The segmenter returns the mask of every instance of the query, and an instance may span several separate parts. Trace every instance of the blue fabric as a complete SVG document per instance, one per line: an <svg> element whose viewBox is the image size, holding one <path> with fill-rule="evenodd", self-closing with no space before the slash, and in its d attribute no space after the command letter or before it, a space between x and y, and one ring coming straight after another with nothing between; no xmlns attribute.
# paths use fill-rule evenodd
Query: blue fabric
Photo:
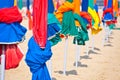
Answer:
<svg viewBox="0 0 120 80"><path fill-rule="evenodd" d="M30 7L30 0L27 0L26 4L27 2L27 9L30 10L29 5Z"/></svg>
<svg viewBox="0 0 120 80"><path fill-rule="evenodd" d="M83 11L87 12L88 10L88 0L82 0L82 11Z"/></svg>
<svg viewBox="0 0 120 80"><path fill-rule="evenodd" d="M17 43L22 41L25 34L27 30L22 26L18 23L17 22L15 23L8 24L4 23L0 23L0 44L4 44L13 43Z"/></svg>
<svg viewBox="0 0 120 80"><path fill-rule="evenodd" d="M112 8L113 0L108 0L108 4L107 8Z"/></svg>
<svg viewBox="0 0 120 80"><path fill-rule="evenodd" d="M0 8L8 8L13 6L14 4L14 0L0 0Z"/></svg>
<svg viewBox="0 0 120 80"><path fill-rule="evenodd" d="M24 36L27 30L26 31L26 27L25 29L24 27L19 24L21 23L16 22L8 24L6 23L0 22L0 44L11 44L21 42L24 38ZM14 0L3 0L5 1L1 0L0 1L0 8L8 8L14 6Z"/></svg>
<svg viewBox="0 0 120 80"><path fill-rule="evenodd" d="M40 48L40 47L35 41L33 37L31 37L31 39L29 41L28 45L28 49L25 60L27 64L30 68L30 70L32 73L32 80L51 80L49 75L48 70L46 66L47 59L48 61L50 59L52 55L50 42L48 41L47 40L46 46L44 50Z"/></svg>
<svg viewBox="0 0 120 80"><path fill-rule="evenodd" d="M104 16L104 21L109 21L113 19L113 17L110 13L106 13Z"/></svg>
<svg viewBox="0 0 120 80"><path fill-rule="evenodd" d="M98 5L96 3L94 6L95 11L98 13Z"/></svg>
<svg viewBox="0 0 120 80"><path fill-rule="evenodd" d="M52 36L53 36L59 32L60 32L60 29L56 23L51 23L53 24L48 24L48 31L47 29L48 33L48 38Z"/></svg>
<svg viewBox="0 0 120 80"><path fill-rule="evenodd" d="M48 38L55 35L59 32L60 32L61 28L61 24L60 23L57 19L53 13L48 13L48 31L47 29L48 33Z"/></svg>
<svg viewBox="0 0 120 80"><path fill-rule="evenodd" d="M48 13L53 13L54 12L54 8L53 1L52 0L48 0Z"/></svg>

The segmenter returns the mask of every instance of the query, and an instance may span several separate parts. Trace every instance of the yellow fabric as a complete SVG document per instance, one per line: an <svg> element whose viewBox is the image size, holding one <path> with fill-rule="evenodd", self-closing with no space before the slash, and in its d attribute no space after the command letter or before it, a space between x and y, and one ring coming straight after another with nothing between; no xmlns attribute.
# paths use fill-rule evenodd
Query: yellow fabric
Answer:
<svg viewBox="0 0 120 80"><path fill-rule="evenodd" d="M72 10L74 10L74 4L67 1L65 2L58 8L57 12L55 12L55 15L57 19L61 22L62 22L63 14L65 12Z"/></svg>
<svg viewBox="0 0 120 80"><path fill-rule="evenodd" d="M80 12L80 6L81 0L73 0L74 6L74 13L75 13L79 14ZM75 21L76 26L78 26L79 28L80 24L78 21L77 21Z"/></svg>
<svg viewBox="0 0 120 80"><path fill-rule="evenodd" d="M91 16L93 19L95 23L94 24L92 29L91 27L92 34L96 34L103 29L99 26L100 20L100 19L97 13L93 8L92 10L89 6L88 8L88 12Z"/></svg>
<svg viewBox="0 0 120 80"><path fill-rule="evenodd" d="M14 6L17 6L17 0L14 0Z"/></svg>

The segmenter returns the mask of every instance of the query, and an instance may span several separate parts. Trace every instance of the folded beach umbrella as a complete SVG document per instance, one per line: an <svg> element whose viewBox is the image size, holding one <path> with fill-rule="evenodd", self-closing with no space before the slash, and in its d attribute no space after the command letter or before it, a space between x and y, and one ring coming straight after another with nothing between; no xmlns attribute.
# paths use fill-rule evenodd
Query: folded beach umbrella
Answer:
<svg viewBox="0 0 120 80"><path fill-rule="evenodd" d="M45 48L47 39L47 20L48 6L48 0L43 0L45 1L41 0L34 0L33 7L33 34L34 38L37 43L41 48Z"/></svg>
<svg viewBox="0 0 120 80"><path fill-rule="evenodd" d="M51 49L51 45L49 41L46 42L46 46L43 50L38 44L38 42L37 44L34 38L35 37L30 37L32 38L30 39L28 45L28 49L25 60L27 64L30 68L30 70L32 73L32 80L51 80L49 75L48 70L46 66L46 62L51 58L52 54Z"/></svg>
<svg viewBox="0 0 120 80"><path fill-rule="evenodd" d="M11 44L18 43L24 40L24 36L26 32L26 28L25 28L21 25L20 24L21 20L22 22L22 17L17 7L15 6L14 8L13 4L14 6L14 0L9 1L11 0L4 0L4 3L2 3L2 0L0 0L0 23L1 21L0 26L0 33L1 31L0 38L1 36L0 40L0 44Z"/></svg>
<svg viewBox="0 0 120 80"><path fill-rule="evenodd" d="M49 39L52 46L55 45L60 41L61 41L60 34L61 29L61 25L57 18L55 17L54 12L54 8L53 1L52 0L48 0L48 4L49 2L48 7L48 16L47 29L47 35L48 41Z"/></svg>
<svg viewBox="0 0 120 80"><path fill-rule="evenodd" d="M5 68L7 69L16 68L19 64L19 63L23 56L23 54L18 47L17 44L21 42L25 39L24 37L27 30L26 29L26 28L21 25L20 24L21 20L22 22L22 17L19 11L17 6L16 5L16 0L15 1L14 3L14 0L4 0L4 3L3 0L0 0L0 33L1 31L0 35L1 39L0 37L0 47L1 45L0 49L1 49L0 51L2 51L2 56L6 55L4 56L6 57L1 57L2 59L1 65L2 64L3 64L2 69L4 69L4 62L3 58L5 59ZM2 75L1 80L5 79L4 78L4 74L4 70L2 70L3 72L1 73Z"/></svg>
<svg viewBox="0 0 120 80"><path fill-rule="evenodd" d="M89 0L88 5L89 3L88 12L91 16L93 20L92 21L93 28L92 26L91 31L92 34L96 34L100 32L102 29L100 26L100 19L98 14L96 10L98 9L94 9L99 7L94 7L95 3L94 5L94 0Z"/></svg>
<svg viewBox="0 0 120 80"><path fill-rule="evenodd" d="M113 20L113 0L104 0L104 4L103 15L103 21L108 21Z"/></svg>

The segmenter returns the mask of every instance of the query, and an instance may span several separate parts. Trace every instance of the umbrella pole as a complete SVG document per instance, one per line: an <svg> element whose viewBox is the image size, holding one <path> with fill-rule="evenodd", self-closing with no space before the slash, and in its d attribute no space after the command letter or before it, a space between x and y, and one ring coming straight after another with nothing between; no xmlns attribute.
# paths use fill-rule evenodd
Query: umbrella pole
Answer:
<svg viewBox="0 0 120 80"><path fill-rule="evenodd" d="M76 42L76 54L75 65L77 69L78 65L78 62L80 58L80 48L78 44L77 46L77 39Z"/></svg>
<svg viewBox="0 0 120 80"><path fill-rule="evenodd" d="M86 53L87 57L89 54L89 49L88 51L89 45L87 41L86 46Z"/></svg>
<svg viewBox="0 0 120 80"><path fill-rule="evenodd" d="M92 51L94 51L94 36L92 36Z"/></svg>
<svg viewBox="0 0 120 80"><path fill-rule="evenodd" d="M2 45L2 49L1 62L1 80L4 80L5 78L5 47L6 46Z"/></svg>
<svg viewBox="0 0 120 80"><path fill-rule="evenodd" d="M66 75L66 69L67 59L67 55L68 43L68 35L65 39L65 43L64 56L64 65L63 74Z"/></svg>
<svg viewBox="0 0 120 80"><path fill-rule="evenodd" d="M102 46L104 46L106 37L106 31L105 33L106 29L106 24L104 22L103 27L104 25L103 37L102 42Z"/></svg>
<svg viewBox="0 0 120 80"><path fill-rule="evenodd" d="M48 62L49 72L49 73L52 80L52 60L51 58Z"/></svg>

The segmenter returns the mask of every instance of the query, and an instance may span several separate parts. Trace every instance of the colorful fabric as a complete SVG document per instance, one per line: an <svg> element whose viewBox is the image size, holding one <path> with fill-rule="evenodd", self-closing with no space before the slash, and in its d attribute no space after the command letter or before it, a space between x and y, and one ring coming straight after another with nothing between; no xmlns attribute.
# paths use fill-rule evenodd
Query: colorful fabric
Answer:
<svg viewBox="0 0 120 80"><path fill-rule="evenodd" d="M18 6L20 10L22 9L23 5L23 4L22 0L19 0L18 2Z"/></svg>
<svg viewBox="0 0 120 80"><path fill-rule="evenodd" d="M88 10L88 0L82 0L82 2L81 7L82 5L82 10L83 12L87 12Z"/></svg>
<svg viewBox="0 0 120 80"><path fill-rule="evenodd" d="M1 45L0 43L0 53L2 53L2 47L4 46L5 56L5 69L7 70L12 69L18 67L18 66L20 62L23 57L23 54L19 48L16 44L7 45Z"/></svg>
<svg viewBox="0 0 120 80"><path fill-rule="evenodd" d="M51 49L51 45L49 41L46 42L46 46L43 50L38 44L38 42L37 44L35 40L32 36L31 39L29 41L28 45L28 49L25 60L27 64L30 68L30 70L32 73L32 80L51 80L49 75L48 70L46 66L46 62L51 58L52 54Z"/></svg>
<svg viewBox="0 0 120 80"><path fill-rule="evenodd" d="M22 20L22 16L17 7L15 5L14 7L8 8L4 8L0 9L0 22L3 22L9 24L9 23L18 22L20 23Z"/></svg>
<svg viewBox="0 0 120 80"><path fill-rule="evenodd" d="M4 4L2 0L0 0L0 15L1 13L0 18L0 23L1 21L0 26L0 33L1 31L0 35L1 39L0 37L0 44L13 44L18 43L24 40L24 36L27 30L26 31L26 27L25 29L22 25L21 26L19 22L21 22L22 18L21 19L21 15L18 10L17 7L13 7L14 3L14 0L8 1L10 0L4 0Z"/></svg>
<svg viewBox="0 0 120 80"><path fill-rule="evenodd" d="M52 0L48 0L48 13L53 13L54 12L54 8L53 1Z"/></svg>
<svg viewBox="0 0 120 80"><path fill-rule="evenodd" d="M41 0L34 0L33 9L33 35L35 39L35 40L37 43L41 48L45 48L46 44L47 36L47 20L48 6L48 0L43 0L45 1Z"/></svg>

